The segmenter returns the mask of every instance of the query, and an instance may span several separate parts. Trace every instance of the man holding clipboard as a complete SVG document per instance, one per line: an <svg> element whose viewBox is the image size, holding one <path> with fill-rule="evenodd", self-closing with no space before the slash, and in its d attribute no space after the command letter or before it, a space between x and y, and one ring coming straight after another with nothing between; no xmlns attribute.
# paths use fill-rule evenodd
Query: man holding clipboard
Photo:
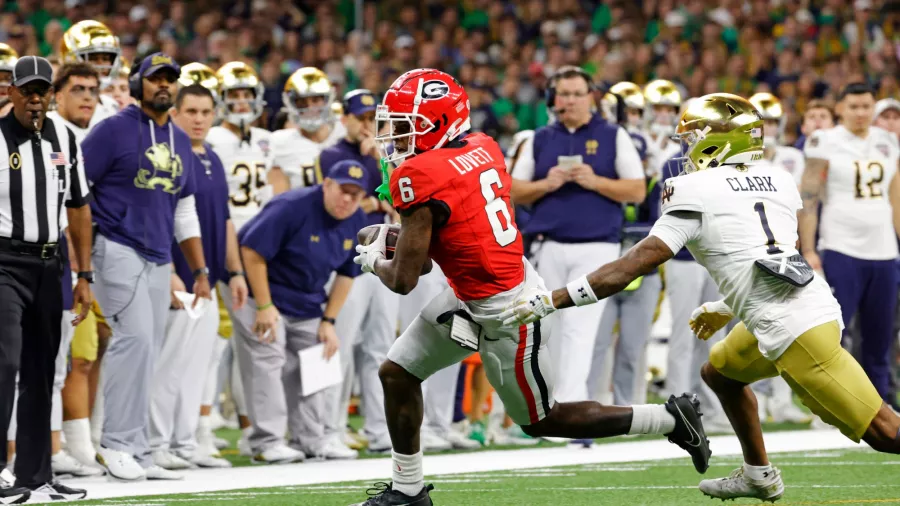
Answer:
<svg viewBox="0 0 900 506"><path fill-rule="evenodd" d="M643 201L646 194L643 166L630 135L624 128L604 120L593 102L594 83L589 75L578 67L561 67L548 84L548 107L555 112L556 122L537 130L530 147L525 145L511 173L514 179L511 195L516 204L533 205L531 218L523 233L540 238L540 249L533 258L538 272L548 285L562 284L573 278L586 274L598 260L609 263L619 257L623 216L622 203ZM605 302L553 317L548 323L553 338L549 341L554 362L556 399L565 402L588 400L587 382L595 340Z"/></svg>

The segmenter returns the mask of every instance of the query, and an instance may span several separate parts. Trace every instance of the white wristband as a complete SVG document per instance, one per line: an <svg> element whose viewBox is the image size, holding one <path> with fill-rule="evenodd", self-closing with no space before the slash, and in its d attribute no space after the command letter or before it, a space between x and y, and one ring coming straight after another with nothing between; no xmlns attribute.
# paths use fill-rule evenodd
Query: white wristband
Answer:
<svg viewBox="0 0 900 506"><path fill-rule="evenodd" d="M575 306L581 306L596 303L598 299L592 288L591 288L586 276L581 277L567 284L566 288Z"/></svg>

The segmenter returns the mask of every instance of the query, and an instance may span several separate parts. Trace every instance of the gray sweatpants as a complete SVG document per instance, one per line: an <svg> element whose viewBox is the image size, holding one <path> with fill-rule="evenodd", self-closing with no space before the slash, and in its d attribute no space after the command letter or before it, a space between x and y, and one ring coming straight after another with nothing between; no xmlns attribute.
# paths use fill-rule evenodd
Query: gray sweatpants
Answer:
<svg viewBox="0 0 900 506"><path fill-rule="evenodd" d="M254 429L249 441L254 454L258 454L270 448L283 444L286 432L290 429L291 441L306 453L314 455L325 441L325 400L328 389L303 398L301 387L298 352L318 343L317 332L321 319L300 319L282 316L276 329L276 341L263 344L252 330L255 321L257 306L253 298L248 298L247 304L234 313L236 318L233 322L235 345L248 413Z"/></svg>
<svg viewBox="0 0 900 506"><path fill-rule="evenodd" d="M725 337L725 332L720 330L705 342L696 338L689 326L689 319L693 310L705 302L710 302L722 299L717 286L703 266L693 261L672 260L666 263L666 295L669 301L672 318L672 328L668 346L666 389L669 394L679 395L685 392L694 392L698 394L706 420L722 412L721 406L713 391L701 380L700 371L702 365L708 360L710 348Z"/></svg>
<svg viewBox="0 0 900 506"><path fill-rule="evenodd" d="M613 341L613 332L616 322L619 321L619 338L615 350L613 365L613 405L630 405L635 403L635 394L636 376L647 372L638 370L651 330L654 312L662 286L659 274L644 276L638 289L631 291L622 291L610 298L604 310L594 347L592 364L588 381L590 399L597 399L601 376L609 372L605 370L607 362L606 358Z"/></svg>
<svg viewBox="0 0 900 506"><path fill-rule="evenodd" d="M387 288L377 276L358 276L354 281L347 298L336 320L336 333L339 339L344 381L340 384L330 388L326 397L326 408L328 415L325 431L331 435L343 433L346 428L354 373L358 371L362 393L362 412L364 416L364 433L369 440L382 440L387 437L388 431L384 408L384 393L379 377L379 368L386 359L391 346L396 338L400 296ZM359 347L359 362L355 363L353 349Z"/></svg>
<svg viewBox="0 0 900 506"><path fill-rule="evenodd" d="M113 334L103 360L102 369L105 410L101 443L103 447L131 454L145 468L151 466L149 439L150 395L155 362L164 338L170 300L170 267L146 261L134 250L98 235L93 250L92 260L97 273L94 292Z"/></svg>

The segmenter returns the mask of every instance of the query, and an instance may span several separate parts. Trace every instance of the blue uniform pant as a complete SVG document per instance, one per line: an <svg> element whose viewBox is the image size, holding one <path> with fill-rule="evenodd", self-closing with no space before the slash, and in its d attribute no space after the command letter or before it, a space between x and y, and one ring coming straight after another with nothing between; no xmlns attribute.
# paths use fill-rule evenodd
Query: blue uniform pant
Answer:
<svg viewBox="0 0 900 506"><path fill-rule="evenodd" d="M890 352L892 340L896 338L893 332L893 323L897 300L897 272L893 260L865 260L856 258L833 251L827 250L822 253L823 267L827 281L840 305L845 326L849 327L852 319L858 312L861 337L861 365L881 396L887 401L890 381Z"/></svg>

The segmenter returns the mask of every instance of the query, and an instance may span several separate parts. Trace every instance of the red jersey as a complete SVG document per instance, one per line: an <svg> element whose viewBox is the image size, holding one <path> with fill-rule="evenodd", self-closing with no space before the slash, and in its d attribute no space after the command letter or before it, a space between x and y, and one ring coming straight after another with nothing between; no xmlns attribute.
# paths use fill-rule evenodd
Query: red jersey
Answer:
<svg viewBox="0 0 900 506"><path fill-rule="evenodd" d="M515 288L524 280L523 245L521 236L515 224L510 199L511 178L507 171L504 156L498 144L489 136L477 133L468 135L450 145L409 158L393 171L390 181L391 194L395 208L401 212L430 202L443 204L449 212L449 218L443 226L434 230L428 254L441 268L458 298L464 301L486 298Z"/></svg>

